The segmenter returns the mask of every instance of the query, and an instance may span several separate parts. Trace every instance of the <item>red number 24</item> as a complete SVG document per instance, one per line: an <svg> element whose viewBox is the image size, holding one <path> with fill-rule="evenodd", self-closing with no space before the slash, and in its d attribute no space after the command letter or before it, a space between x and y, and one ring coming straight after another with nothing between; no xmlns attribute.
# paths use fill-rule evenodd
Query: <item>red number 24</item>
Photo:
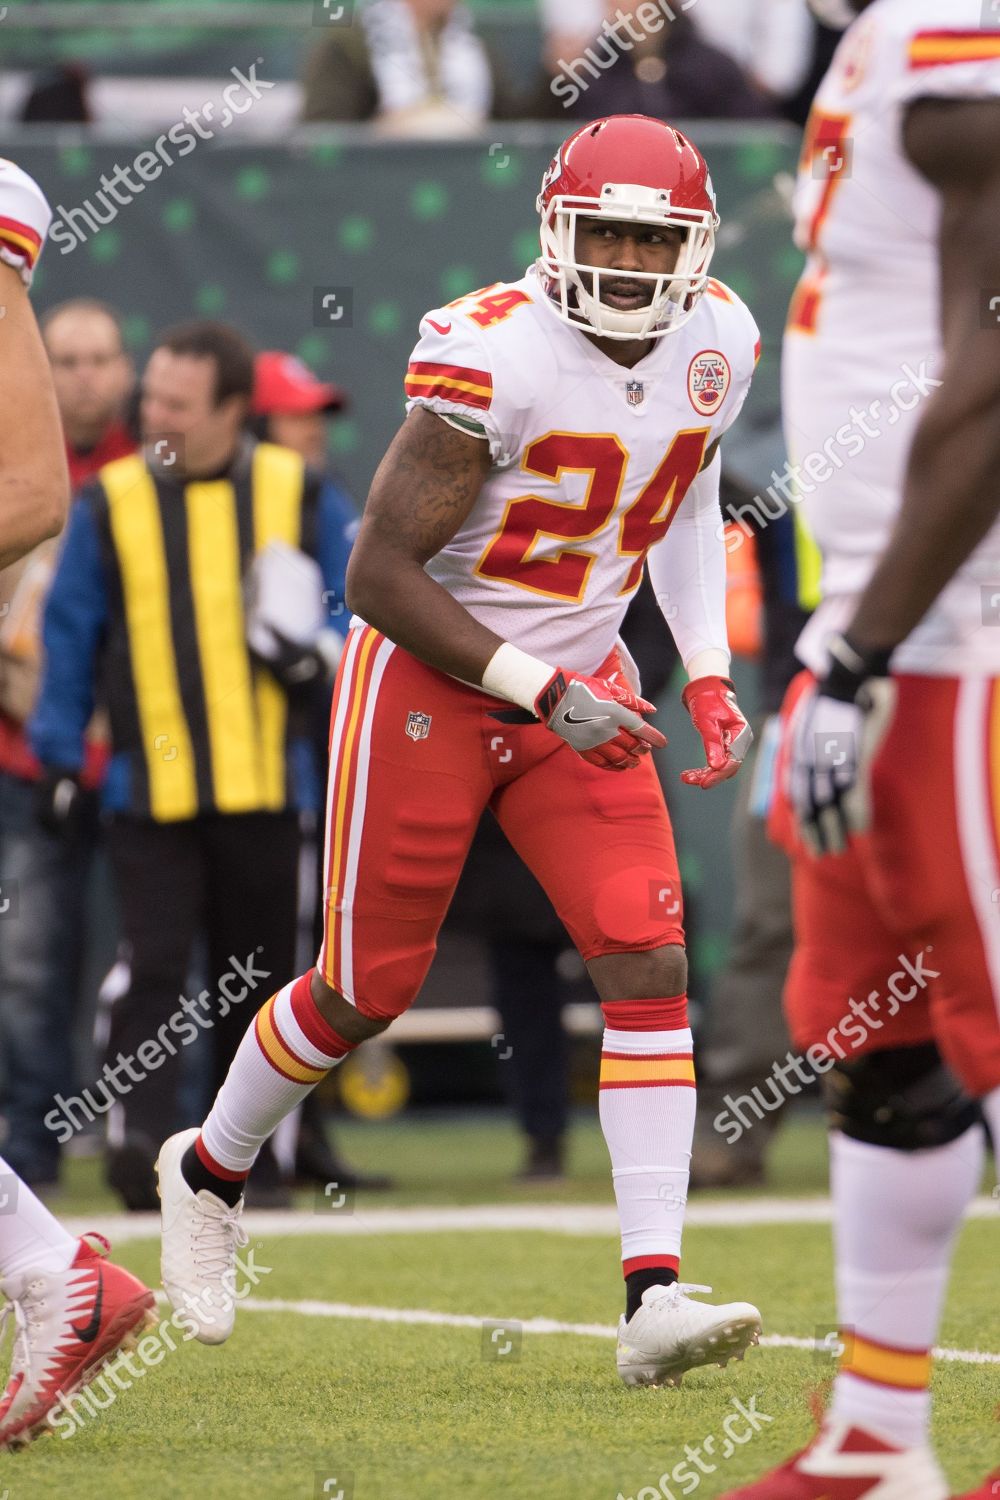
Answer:
<svg viewBox="0 0 1000 1500"><path fill-rule="evenodd" d="M497 535L489 542L474 571L481 576L504 581L529 591L574 602L582 601L597 554L588 548L573 544L593 541L615 515L625 478L629 455L616 435L552 432L534 441L525 451L522 466L526 472L558 482L566 472L589 475L585 496L581 503L567 504L529 494L509 501ZM619 594L631 593L640 583L647 551L666 534L675 511L702 466L710 428L679 431L658 467L633 503L619 517L617 555L633 560ZM549 556L533 555L543 536L567 543Z"/></svg>

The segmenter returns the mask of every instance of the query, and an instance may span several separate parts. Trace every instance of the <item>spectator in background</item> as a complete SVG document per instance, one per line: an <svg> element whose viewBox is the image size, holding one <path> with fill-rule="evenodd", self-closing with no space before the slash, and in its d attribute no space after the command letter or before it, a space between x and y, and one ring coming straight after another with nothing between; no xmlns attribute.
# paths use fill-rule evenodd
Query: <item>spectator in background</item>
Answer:
<svg viewBox="0 0 1000 1500"><path fill-rule="evenodd" d="M488 118L509 118L515 111L498 63L474 29L466 8L454 0L371 0L359 10L352 25L332 29L327 38L318 45L306 63L304 121L375 121L385 134L448 137L474 134Z"/></svg>
<svg viewBox="0 0 1000 1500"><path fill-rule="evenodd" d="M637 113L669 119L750 118L773 116L774 108L730 56L702 40L689 16L676 10L672 21L660 11L661 24L657 31L643 25L629 0L605 0L606 16L602 30L584 51L571 58L558 58L548 88L547 114L566 112L578 118L589 119L622 113Z"/></svg>
<svg viewBox="0 0 1000 1500"><path fill-rule="evenodd" d="M802 89L811 64L815 41L815 23L804 0L698 0L690 9L690 17L702 40L730 56L761 91L781 109Z"/></svg>
<svg viewBox="0 0 1000 1500"><path fill-rule="evenodd" d="M51 786L28 743L25 727L36 701L42 664L41 611L60 543L54 538L0 574L0 870L17 894L17 920L4 924L0 949L0 1047L6 1068L5 1110L10 1138L6 1149L11 1166L32 1186L52 1185L58 1179L59 1149L56 1138L42 1123L56 1092L73 1088L73 1038L85 937L86 887L98 830L91 808L107 755L100 726L92 723L84 746L80 782L89 794L71 821L51 818ZM124 348L117 314L104 303L80 298L52 309L42 323L64 433L71 485L74 492L105 463L134 451L135 441L121 419L135 374Z"/></svg>
<svg viewBox="0 0 1000 1500"><path fill-rule="evenodd" d="M256 355L252 409L258 438L293 448L313 470L324 471L328 464L328 424L331 417L345 409L348 399L346 393L334 384L320 381L302 361L292 354L280 351L265 351ZM343 503L356 521L357 509L345 495L341 495Z"/></svg>
<svg viewBox="0 0 1000 1500"><path fill-rule="evenodd" d="M581 55L599 33L604 13L604 0L540 0L539 9L544 38L543 45L543 64L547 75L555 76L561 59L572 59ZM550 113L550 108L542 109L543 116Z"/></svg>
<svg viewBox="0 0 1000 1500"><path fill-rule="evenodd" d="M347 393L334 384L320 381L302 360L283 351L265 351L256 356L251 428L258 438L292 448L316 473L327 470L329 421L348 404ZM288 1175L301 1185L336 1182L341 1188L381 1189L390 1186L389 1177L364 1173L344 1162L332 1147L320 1102L314 1090L299 1109L281 1123L273 1140L275 1152ZM312 747L315 770L314 806L303 807L302 817L306 841L315 851L315 877L299 895L300 935L305 928L309 937L297 959L297 967L306 967L322 943L323 846L319 816L326 784L332 675L317 679L314 698ZM331 500L343 529L345 553L353 542L360 520L359 511L345 492L330 479ZM344 599L340 596L327 601L330 619L344 618ZM313 868L307 859L301 868Z"/></svg>
<svg viewBox="0 0 1000 1500"><path fill-rule="evenodd" d="M99 680L106 693L112 745L103 801L111 814L108 836L129 963L128 987L113 1006L108 1054L100 1079L84 1091L83 1103L113 1126L107 1177L131 1209L155 1208L154 1145L176 1119L182 1045L211 1030L217 1086L245 1029L246 1007L270 975L294 972L300 842L296 775L299 691L317 675L323 588L342 595L347 548L325 484L289 450L254 441L245 431L253 386L253 352L235 329L197 321L162 336L144 373L141 411L145 452L106 464L75 502L44 613L45 671L29 737L54 786L53 808L73 807L83 763L83 738ZM182 995L197 934L207 938L210 981L200 1001ZM85 1113L78 1101L65 1120Z"/></svg>

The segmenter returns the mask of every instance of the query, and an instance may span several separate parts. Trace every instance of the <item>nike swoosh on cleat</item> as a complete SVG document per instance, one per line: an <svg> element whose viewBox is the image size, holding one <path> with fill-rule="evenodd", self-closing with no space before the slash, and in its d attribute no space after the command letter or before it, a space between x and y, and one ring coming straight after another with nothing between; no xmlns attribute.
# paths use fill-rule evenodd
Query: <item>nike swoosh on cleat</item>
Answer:
<svg viewBox="0 0 1000 1500"><path fill-rule="evenodd" d="M451 331L452 327L452 323L450 322L443 326L429 317L427 320L431 327L435 329L440 335L445 335Z"/></svg>
<svg viewBox="0 0 1000 1500"><path fill-rule="evenodd" d="M92 1343L96 1337L100 1327L103 1299L103 1277L101 1269L97 1268L98 1283L93 1312L90 1322L83 1328L76 1324L70 1324L71 1329L83 1343Z"/></svg>

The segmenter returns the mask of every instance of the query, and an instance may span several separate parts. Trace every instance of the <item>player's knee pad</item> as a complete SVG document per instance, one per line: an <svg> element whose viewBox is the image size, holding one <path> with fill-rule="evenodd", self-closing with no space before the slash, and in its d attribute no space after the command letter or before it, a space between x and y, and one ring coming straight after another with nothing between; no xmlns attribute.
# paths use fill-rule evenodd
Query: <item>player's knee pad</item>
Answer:
<svg viewBox="0 0 1000 1500"><path fill-rule="evenodd" d="M942 1060L934 1042L921 1045L879 1050L851 1060L839 1060L824 1077L824 1093L833 1126L848 1136L869 1144L905 1151L913 1151L943 1145L961 1136L982 1117L978 1103L967 1095Z"/></svg>

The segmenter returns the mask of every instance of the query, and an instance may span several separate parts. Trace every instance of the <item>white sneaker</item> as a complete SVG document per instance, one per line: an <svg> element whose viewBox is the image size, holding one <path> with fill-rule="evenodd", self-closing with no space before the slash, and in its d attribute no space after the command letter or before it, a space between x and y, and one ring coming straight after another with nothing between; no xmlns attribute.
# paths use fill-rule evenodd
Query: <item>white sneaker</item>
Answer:
<svg viewBox="0 0 1000 1500"><path fill-rule="evenodd" d="M618 1328L617 1369L626 1385L680 1386L685 1370L714 1362L723 1368L732 1357L742 1361L746 1349L760 1340L761 1324L760 1312L750 1304L742 1302L713 1306L690 1301L688 1292L711 1292L709 1287L676 1283L666 1286L652 1286L643 1293L642 1304L627 1322L623 1315Z"/></svg>
<svg viewBox="0 0 1000 1500"><path fill-rule="evenodd" d="M181 1158L199 1135L197 1127L173 1135L162 1144L156 1164L162 1223L161 1274L164 1289L175 1311L182 1312L195 1326L195 1337L205 1344L222 1344L233 1331L237 1299L235 1282L237 1250L248 1244L248 1235L239 1222L243 1207L243 1199L233 1208L205 1188L194 1194L181 1173Z"/></svg>

